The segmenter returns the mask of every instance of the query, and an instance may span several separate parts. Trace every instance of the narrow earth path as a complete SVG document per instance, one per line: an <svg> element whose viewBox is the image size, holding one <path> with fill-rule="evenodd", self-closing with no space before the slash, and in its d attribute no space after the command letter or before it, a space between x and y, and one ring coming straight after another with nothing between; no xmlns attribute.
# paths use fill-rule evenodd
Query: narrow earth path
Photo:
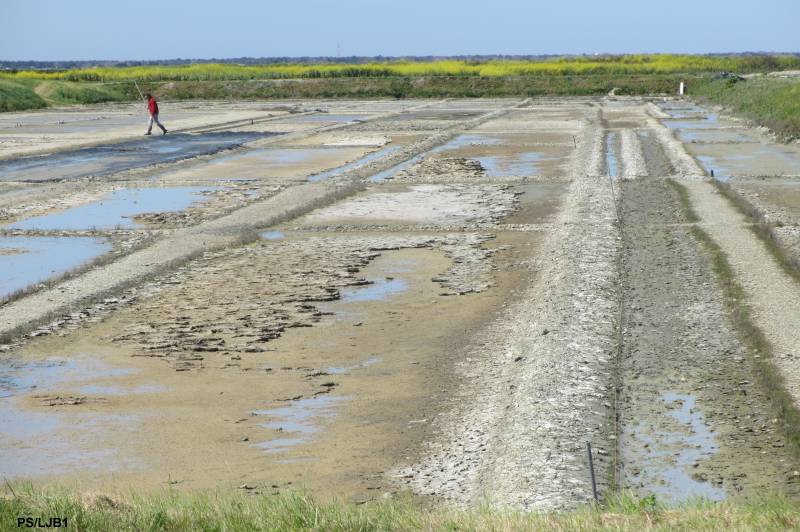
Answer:
<svg viewBox="0 0 800 532"><path fill-rule="evenodd" d="M584 444L589 440L596 446L600 489L608 488L609 457L615 445L611 431L611 405L606 399L612 391L617 272L616 259L620 242L616 227L614 203L608 181L593 176L602 175L604 138L597 109L586 109L570 174L574 176L559 214L537 255L531 258L536 266L536 276L513 304L478 336L458 371L464 385L454 392L452 410L437 421L441 436L431 443L424 461L401 468L396 475L418 493L432 495L451 504L468 505L483 502L532 510L552 510L591 501L592 492Z"/></svg>
<svg viewBox="0 0 800 532"><path fill-rule="evenodd" d="M722 293L714 277L708 255L689 232L675 192L663 178L644 178L621 182L624 244L623 261L623 348L620 367L621 392L619 399L620 448L620 488L631 488L642 497L654 493L661 502L677 503L696 497L718 500L739 495L752 497L768 491L797 492L792 473L794 463L778 424L773 419L769 402L756 376L757 369L745 358L746 350L739 341L727 314Z"/></svg>
<svg viewBox="0 0 800 532"><path fill-rule="evenodd" d="M741 284L747 296L747 301L752 309L752 320L763 331L773 350L773 362L780 370L786 381L786 387L793 397L796 405L800 406L800 285L784 272L763 244L748 227L748 220L739 212L708 181L685 181L684 185L688 188L693 208L701 219L703 228L722 249L727 256L737 281Z"/></svg>

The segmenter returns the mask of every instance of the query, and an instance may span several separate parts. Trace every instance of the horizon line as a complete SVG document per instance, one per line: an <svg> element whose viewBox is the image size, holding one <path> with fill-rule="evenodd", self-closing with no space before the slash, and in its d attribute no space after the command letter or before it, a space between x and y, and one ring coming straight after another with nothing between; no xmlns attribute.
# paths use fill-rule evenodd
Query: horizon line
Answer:
<svg viewBox="0 0 800 532"><path fill-rule="evenodd" d="M345 56L315 55L281 56L241 56L219 57L197 57L191 58L179 57L148 59L133 58L123 59L0 59L0 63L96 63L117 63L132 62L147 63L170 62L205 62L247 60L285 61L290 60L306 61L321 60L339 62L344 62L348 60L372 60L376 59L391 60L440 60L469 58L473 59L490 58L542 58L565 57L616 57L636 55L716 56L777 55L800 55L800 51L745 51L743 52L698 52L694 53L654 52L628 52L620 53L604 52L521 54L467 54L445 55L349 55Z"/></svg>

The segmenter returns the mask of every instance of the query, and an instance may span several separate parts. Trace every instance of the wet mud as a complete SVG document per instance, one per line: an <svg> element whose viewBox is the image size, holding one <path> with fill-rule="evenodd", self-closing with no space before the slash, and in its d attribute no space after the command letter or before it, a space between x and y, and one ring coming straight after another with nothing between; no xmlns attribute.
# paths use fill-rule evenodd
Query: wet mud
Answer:
<svg viewBox="0 0 800 532"><path fill-rule="evenodd" d="M621 486L632 489L642 497L652 493L666 503L675 504L695 499L756 498L768 490L796 494L799 488L793 475L794 461L768 399L758 383L756 370L747 359L747 351L740 343L715 283L708 256L681 223L683 215L673 190L661 179L647 178L621 183L624 244L623 263L622 351L620 365L619 424L620 428L619 475Z"/></svg>
<svg viewBox="0 0 800 532"><path fill-rule="evenodd" d="M240 146L242 143L264 137L265 133L244 133L218 132L194 135L184 134L171 134L164 136L157 136L143 140L86 148L49 155L28 157L16 160L0 161L0 180L34 182L65 180L89 176L102 176L130 169L172 162L201 155L205 155Z"/></svg>
<svg viewBox="0 0 800 532"><path fill-rule="evenodd" d="M5 224L0 256L4 292L24 290L132 241L146 247L89 271L95 283L112 288L85 303L78 281L32 292L37 301L80 301L50 308L49 323L0 344L0 471L6 476L115 492L131 486L146 490L238 489L267 494L300 487L324 498L336 496L359 503L397 496L415 498L424 504L466 506L482 502L525 510L571 508L592 499L584 443L591 440L604 497L623 487L670 504L698 496L714 500L753 497L770 489L796 497L798 468L725 309L708 257L692 236L674 192L663 177L699 178L703 172L692 157L713 156L716 169L788 227L795 224L793 181L750 180L728 152L744 146L748 164L774 173L795 165L792 152L771 160L777 148L737 122L685 102L622 98L529 99L525 100L332 101L228 105L219 110L229 123L191 122L193 110L185 107L186 121L207 132L117 143L1 162L0 214ZM69 128L64 138L93 140L92 119L114 132L128 127L124 115L105 121L99 110L84 117L51 114L26 122L28 128ZM120 285L107 280L126 257L149 273ZM38 253L39 270L24 264Z"/></svg>

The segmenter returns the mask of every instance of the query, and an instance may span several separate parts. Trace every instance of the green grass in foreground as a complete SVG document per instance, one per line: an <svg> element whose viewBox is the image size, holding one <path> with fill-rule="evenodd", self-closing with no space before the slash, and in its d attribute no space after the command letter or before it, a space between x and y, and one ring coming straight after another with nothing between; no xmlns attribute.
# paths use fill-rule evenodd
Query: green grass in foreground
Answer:
<svg viewBox="0 0 800 532"><path fill-rule="evenodd" d="M0 500L0 530L17 530L17 519L21 517L40 517L44 523L51 517L66 518L69 529L90 531L131 530L173 531L184 530L215 531L286 530L399 531L434 530L612 530L618 531L703 530L757 530L762 531L800 529L800 506L778 495L739 504L729 502L714 504L700 501L671 509L658 505L653 498L638 500L625 496L604 507L589 507L567 512L544 514L482 508L466 511L420 509L407 502L390 501L357 506L339 502L323 503L299 493L276 495L250 495L240 492L192 494L169 492L156 496L130 495L124 499L78 494L64 490L39 491L30 485L15 485L6 488L6 497Z"/></svg>
<svg viewBox="0 0 800 532"><path fill-rule="evenodd" d="M786 138L800 138L800 79L785 79L769 77L758 77L742 81L738 81L722 79L700 84L692 89L692 93L704 100L727 107L737 114L768 127L777 134Z"/></svg>

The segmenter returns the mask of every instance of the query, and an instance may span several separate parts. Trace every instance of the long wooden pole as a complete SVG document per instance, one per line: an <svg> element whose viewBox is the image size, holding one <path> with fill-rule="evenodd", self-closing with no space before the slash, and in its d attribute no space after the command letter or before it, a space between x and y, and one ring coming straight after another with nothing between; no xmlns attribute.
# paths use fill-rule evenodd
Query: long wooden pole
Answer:
<svg viewBox="0 0 800 532"><path fill-rule="evenodd" d="M139 94L142 101L146 103L145 100L144 96L138 86L138 84L135 79L134 82L134 83L137 90Z"/></svg>

